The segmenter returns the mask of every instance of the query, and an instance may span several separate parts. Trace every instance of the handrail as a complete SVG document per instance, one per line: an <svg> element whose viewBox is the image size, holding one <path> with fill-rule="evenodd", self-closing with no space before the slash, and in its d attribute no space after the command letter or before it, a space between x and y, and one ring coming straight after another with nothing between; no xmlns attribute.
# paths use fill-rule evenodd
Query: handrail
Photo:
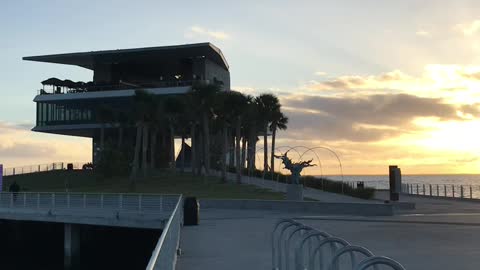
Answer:
<svg viewBox="0 0 480 270"><path fill-rule="evenodd" d="M364 270L370 267L371 266L379 265L383 265L390 266L392 269L397 270L405 270L405 268L399 263L387 257L381 256L376 256L374 257L370 257L361 262L354 270Z"/></svg>
<svg viewBox="0 0 480 270"><path fill-rule="evenodd" d="M183 211L182 210L181 206L180 206L183 201L183 198L181 194L173 212L166 224L163 230L159 240L153 252L152 251L152 256L146 268L146 270L152 270L156 268L158 258L165 242L166 237L171 234L171 228L174 218L179 218L180 216L179 212ZM175 264L173 261L171 270L175 270Z"/></svg>

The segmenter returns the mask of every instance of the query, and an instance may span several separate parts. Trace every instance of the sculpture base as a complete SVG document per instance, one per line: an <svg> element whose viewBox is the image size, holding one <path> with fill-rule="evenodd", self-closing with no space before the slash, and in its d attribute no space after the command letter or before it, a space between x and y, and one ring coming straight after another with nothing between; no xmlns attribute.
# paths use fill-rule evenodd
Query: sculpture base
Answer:
<svg viewBox="0 0 480 270"><path fill-rule="evenodd" d="M287 187L286 200L295 201L303 201L303 185L301 184L288 184Z"/></svg>

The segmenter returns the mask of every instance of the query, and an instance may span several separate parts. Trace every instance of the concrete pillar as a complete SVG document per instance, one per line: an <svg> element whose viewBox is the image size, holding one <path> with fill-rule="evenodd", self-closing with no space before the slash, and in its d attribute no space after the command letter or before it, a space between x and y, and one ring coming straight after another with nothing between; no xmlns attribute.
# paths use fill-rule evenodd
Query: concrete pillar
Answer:
<svg viewBox="0 0 480 270"><path fill-rule="evenodd" d="M75 224L71 224L65 223L64 226L64 269L72 269L79 268L80 258L80 225Z"/></svg>

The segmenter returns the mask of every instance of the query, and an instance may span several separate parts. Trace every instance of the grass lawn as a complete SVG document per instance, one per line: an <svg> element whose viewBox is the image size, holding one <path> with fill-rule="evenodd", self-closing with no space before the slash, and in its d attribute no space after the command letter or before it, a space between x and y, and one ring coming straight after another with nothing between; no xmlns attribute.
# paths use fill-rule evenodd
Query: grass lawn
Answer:
<svg viewBox="0 0 480 270"><path fill-rule="evenodd" d="M220 179L216 177L198 177L188 173L178 173L174 174L167 172L162 172L157 176L144 179L138 180L135 192L140 193L183 194L186 196L194 196L200 198L253 199L280 200L284 200L284 194L263 189L249 185L241 185L230 183L221 183ZM128 177L116 177L109 179L99 179L90 171L53 171L5 177L3 190L8 190L9 186L15 179L20 186L22 191L41 192L64 192L67 188L71 192L94 192L117 193L128 193L130 184Z"/></svg>

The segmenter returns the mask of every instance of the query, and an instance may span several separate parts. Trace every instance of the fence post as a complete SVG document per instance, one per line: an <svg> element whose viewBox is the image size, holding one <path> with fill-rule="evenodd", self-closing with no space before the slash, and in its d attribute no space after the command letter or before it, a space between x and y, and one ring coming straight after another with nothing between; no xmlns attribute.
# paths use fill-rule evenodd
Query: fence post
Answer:
<svg viewBox="0 0 480 270"><path fill-rule="evenodd" d="M473 199L473 196L472 187L471 184L469 188L470 192L470 199Z"/></svg>
<svg viewBox="0 0 480 270"><path fill-rule="evenodd" d="M123 208L123 194L120 194L119 197L119 204L118 208L121 209Z"/></svg>
<svg viewBox="0 0 480 270"><path fill-rule="evenodd" d="M463 198L464 198L464 189L462 184L460 187L460 197Z"/></svg>
<svg viewBox="0 0 480 270"><path fill-rule="evenodd" d="M439 197L440 196L439 191L439 185L438 184L436 185L437 191L437 197Z"/></svg>
<svg viewBox="0 0 480 270"><path fill-rule="evenodd" d="M138 205L139 207L138 208L140 212L142 208L142 194L139 194L138 199Z"/></svg>
<svg viewBox="0 0 480 270"><path fill-rule="evenodd" d="M38 172L42 171L41 170L41 165L38 165Z"/></svg>
<svg viewBox="0 0 480 270"><path fill-rule="evenodd" d="M455 198L455 187L456 186L452 185L452 197Z"/></svg>
<svg viewBox="0 0 480 270"><path fill-rule="evenodd" d="M13 168L13 175L15 175L15 168Z"/></svg>
<svg viewBox="0 0 480 270"><path fill-rule="evenodd" d="M424 197L426 193L425 187L425 184L423 184L423 193Z"/></svg>
<svg viewBox="0 0 480 270"><path fill-rule="evenodd" d="M420 185L416 184L416 194L419 195L419 186Z"/></svg>
<svg viewBox="0 0 480 270"><path fill-rule="evenodd" d="M429 184L429 195L432 196L432 186L433 185Z"/></svg>

